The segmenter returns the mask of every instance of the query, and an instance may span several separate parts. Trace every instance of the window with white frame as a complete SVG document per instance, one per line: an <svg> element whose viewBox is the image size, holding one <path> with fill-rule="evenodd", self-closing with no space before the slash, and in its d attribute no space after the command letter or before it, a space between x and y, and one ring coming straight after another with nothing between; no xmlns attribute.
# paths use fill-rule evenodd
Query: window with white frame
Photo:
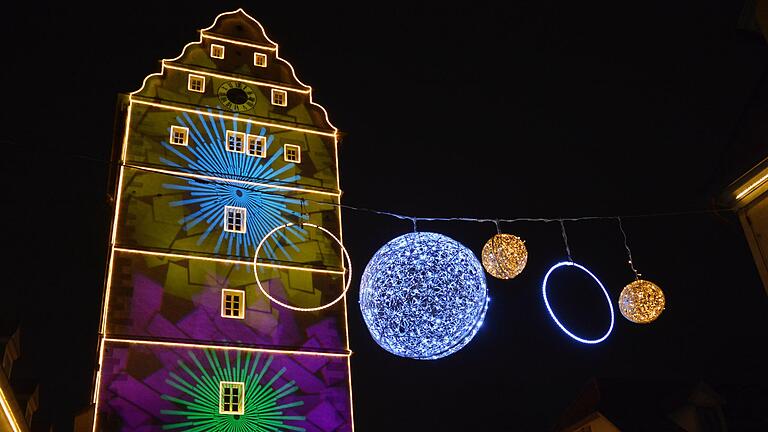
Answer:
<svg viewBox="0 0 768 432"><path fill-rule="evenodd" d="M299 145L289 144L284 144L284 161L288 162L299 163L301 162L301 149Z"/></svg>
<svg viewBox="0 0 768 432"><path fill-rule="evenodd" d="M219 414L225 414L242 415L244 412L244 382L236 382L220 381L220 397Z"/></svg>
<svg viewBox="0 0 768 432"><path fill-rule="evenodd" d="M287 92L283 90L273 89L271 91L271 101L273 105L282 106L287 106Z"/></svg>
<svg viewBox="0 0 768 432"><path fill-rule="evenodd" d="M224 46L216 44L211 44L211 48L210 55L212 58L223 59L225 50Z"/></svg>
<svg viewBox="0 0 768 432"><path fill-rule="evenodd" d="M266 67L267 65L267 58L266 54L255 52L254 55L254 65L257 66L262 67Z"/></svg>
<svg viewBox="0 0 768 432"><path fill-rule="evenodd" d="M226 132L226 151L233 152L244 153L244 147L245 133L228 130Z"/></svg>
<svg viewBox="0 0 768 432"><path fill-rule="evenodd" d="M221 316L225 318L236 318L243 319L245 314L245 291L228 289L222 289Z"/></svg>
<svg viewBox="0 0 768 432"><path fill-rule="evenodd" d="M251 135L247 135L247 139L246 154L257 157L262 158L266 157L266 137L258 135Z"/></svg>
<svg viewBox="0 0 768 432"><path fill-rule="evenodd" d="M205 90L205 77L198 75L190 74L188 78L188 90L203 93Z"/></svg>
<svg viewBox="0 0 768 432"><path fill-rule="evenodd" d="M188 139L189 131L187 127L178 126L172 125L170 132L169 140L171 144L184 146L188 145Z"/></svg>
<svg viewBox="0 0 768 432"><path fill-rule="evenodd" d="M246 233L246 224L247 210L244 208L233 206L225 206L224 213L224 230L228 232L241 233Z"/></svg>

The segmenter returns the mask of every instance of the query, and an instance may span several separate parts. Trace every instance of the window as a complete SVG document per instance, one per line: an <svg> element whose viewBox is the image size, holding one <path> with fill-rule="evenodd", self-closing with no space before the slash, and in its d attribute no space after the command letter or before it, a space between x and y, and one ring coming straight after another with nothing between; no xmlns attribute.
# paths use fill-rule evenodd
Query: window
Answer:
<svg viewBox="0 0 768 432"><path fill-rule="evenodd" d="M232 152L236 152L240 153L244 152L244 147L245 133L227 130L226 135L226 150Z"/></svg>
<svg viewBox="0 0 768 432"><path fill-rule="evenodd" d="M188 133L189 131L187 127L175 126L171 126L170 136L169 139L171 144L184 146L188 145Z"/></svg>
<svg viewBox="0 0 768 432"><path fill-rule="evenodd" d="M301 163L301 150L300 146L291 144L284 144L284 160L288 162Z"/></svg>
<svg viewBox="0 0 768 432"><path fill-rule="evenodd" d="M245 306L244 302L245 298L245 292L240 290L223 289L222 292L221 316L225 318L236 318L243 319L245 314Z"/></svg>
<svg viewBox="0 0 768 432"><path fill-rule="evenodd" d="M203 93L205 90L205 77L197 75L190 74L188 78L188 90Z"/></svg>
<svg viewBox="0 0 768 432"><path fill-rule="evenodd" d="M266 67L267 65L267 57L265 54L256 52L258 53L254 53L254 65L257 66L262 67Z"/></svg>
<svg viewBox="0 0 768 432"><path fill-rule="evenodd" d="M271 94L272 104L280 106L287 106L287 92L283 90L272 89Z"/></svg>
<svg viewBox="0 0 768 432"><path fill-rule="evenodd" d="M242 415L244 412L244 382L232 382L222 381L220 384L220 399L219 414L227 414Z"/></svg>
<svg viewBox="0 0 768 432"><path fill-rule="evenodd" d="M266 137L258 135L250 135L250 133L247 137L247 141L246 154L257 157L262 158L266 157Z"/></svg>
<svg viewBox="0 0 768 432"><path fill-rule="evenodd" d="M224 212L225 224L224 228L226 232L245 233L246 231L246 218L247 212L245 208L230 206L225 206Z"/></svg>
<svg viewBox="0 0 768 432"><path fill-rule="evenodd" d="M223 59L224 57L224 50L225 50L224 46L215 44L211 44L211 50L210 54L212 58Z"/></svg>

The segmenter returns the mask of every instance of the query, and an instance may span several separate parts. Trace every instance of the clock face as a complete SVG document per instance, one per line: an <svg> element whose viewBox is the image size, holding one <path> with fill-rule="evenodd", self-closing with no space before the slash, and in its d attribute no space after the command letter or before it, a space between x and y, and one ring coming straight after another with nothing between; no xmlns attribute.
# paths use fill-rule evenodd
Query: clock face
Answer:
<svg viewBox="0 0 768 432"><path fill-rule="evenodd" d="M223 83L218 89L217 93L220 103L226 108L232 111L239 112L250 110L256 104L256 96L254 91L248 86L242 83L235 81L229 81Z"/></svg>

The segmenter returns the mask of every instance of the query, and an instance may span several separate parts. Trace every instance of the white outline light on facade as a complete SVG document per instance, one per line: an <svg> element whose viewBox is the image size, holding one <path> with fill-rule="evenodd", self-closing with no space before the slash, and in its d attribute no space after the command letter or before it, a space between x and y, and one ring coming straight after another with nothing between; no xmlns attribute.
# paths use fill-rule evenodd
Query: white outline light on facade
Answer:
<svg viewBox="0 0 768 432"><path fill-rule="evenodd" d="M258 288L262 291L263 294L273 302L279 305L292 310L305 312L316 311L330 307L344 298L350 286L352 278L351 269L351 261L346 249L337 237L325 228L311 223L306 222L301 225L307 226L311 226L324 232L334 239L339 245L343 255L347 263L347 267L345 273L348 273L348 277L342 292L338 297L329 303L321 306L310 308L303 308L292 306L278 300L269 294L262 284L258 276L258 267L264 265L258 262L258 254L265 242L276 232L281 229L290 227L297 224L289 223L275 228L265 235L257 247L254 253L254 272Z"/></svg>
<svg viewBox="0 0 768 432"><path fill-rule="evenodd" d="M14 432L21 432L19 425L14 415L10 404L6 398L5 393L0 389L0 404L6 417Z"/></svg>
<svg viewBox="0 0 768 432"><path fill-rule="evenodd" d="M750 185L736 196L736 200L739 200L751 192L759 186L768 179L768 174L765 174L765 175Z"/></svg>

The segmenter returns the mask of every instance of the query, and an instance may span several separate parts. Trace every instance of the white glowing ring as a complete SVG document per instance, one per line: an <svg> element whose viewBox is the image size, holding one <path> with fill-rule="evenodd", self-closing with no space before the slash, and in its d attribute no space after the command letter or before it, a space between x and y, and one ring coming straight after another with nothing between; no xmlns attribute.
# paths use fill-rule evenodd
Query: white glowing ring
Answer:
<svg viewBox="0 0 768 432"><path fill-rule="evenodd" d="M610 297L606 289L598 278L586 268L576 263L570 261L566 261L553 265L546 274L542 286L544 302L552 318L555 322L567 335L580 342L588 344L596 344L605 340L611 334L614 324L614 311ZM611 318L610 325L606 333L600 339L587 339L579 337L571 332L558 320L551 307L548 301L547 294L547 282L550 275L554 270L563 266L573 266L585 272L595 280L602 290L609 306Z"/></svg>
<svg viewBox="0 0 768 432"><path fill-rule="evenodd" d="M344 274L348 274L348 278L345 285L344 289L340 295L330 303L321 306L310 308L302 308L289 305L280 301L273 297L265 290L260 281L258 275L258 268L260 265L258 262L258 255L261 248L268 238L269 238L277 231L281 229L296 225L295 223L290 223L279 226L275 228L267 234L264 237L256 248L254 262L254 272L257 284L262 293L273 302L279 305L292 310L305 312L321 310L329 307L337 303L346 295L351 283L351 261L348 253L340 240L332 233L328 230L320 226L310 223L305 222L300 225L314 227L324 232L334 239L338 244L347 263L347 269L345 269ZM307 269L281 265L271 266L273 267L289 269L294 268L311 271Z"/></svg>

